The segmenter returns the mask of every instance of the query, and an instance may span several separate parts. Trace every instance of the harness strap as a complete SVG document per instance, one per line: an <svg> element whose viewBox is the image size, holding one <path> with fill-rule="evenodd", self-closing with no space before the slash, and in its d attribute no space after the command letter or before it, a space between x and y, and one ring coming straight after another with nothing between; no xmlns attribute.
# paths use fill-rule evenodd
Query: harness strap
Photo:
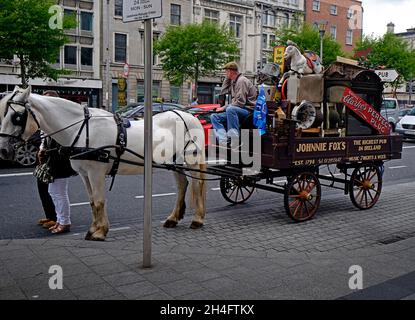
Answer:
<svg viewBox="0 0 415 320"><path fill-rule="evenodd" d="M185 120L183 118L176 110L171 110L169 111L173 112L180 117L184 124L186 131L189 135L189 139L184 147L183 152L184 155L188 146L191 142L197 146L195 142L192 138L190 134L190 131ZM176 154L174 154L173 158L173 162L176 162Z"/></svg>
<svg viewBox="0 0 415 320"><path fill-rule="evenodd" d="M117 138L116 143L117 147L115 151L117 156L116 156L109 174L112 178L109 191L110 190L111 191L114 183L116 174L117 174L122 154L124 153L127 145L127 132L122 119L118 114L114 114L114 119L116 123L117 127Z"/></svg>
<svg viewBox="0 0 415 320"><path fill-rule="evenodd" d="M88 107L85 106L84 109L84 119L82 124L78 132L78 133L73 142L71 145L71 148L75 146L75 145L78 141L82 132L83 129L86 125L86 148L89 148L89 120L91 117Z"/></svg>

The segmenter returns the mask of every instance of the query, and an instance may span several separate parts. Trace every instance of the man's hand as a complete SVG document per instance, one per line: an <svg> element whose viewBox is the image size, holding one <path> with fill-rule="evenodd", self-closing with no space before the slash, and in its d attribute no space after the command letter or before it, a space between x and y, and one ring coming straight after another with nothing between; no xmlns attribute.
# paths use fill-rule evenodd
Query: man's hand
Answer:
<svg viewBox="0 0 415 320"><path fill-rule="evenodd" d="M219 112L224 112L226 110L226 106L222 106L224 107L215 108L217 109L214 111Z"/></svg>

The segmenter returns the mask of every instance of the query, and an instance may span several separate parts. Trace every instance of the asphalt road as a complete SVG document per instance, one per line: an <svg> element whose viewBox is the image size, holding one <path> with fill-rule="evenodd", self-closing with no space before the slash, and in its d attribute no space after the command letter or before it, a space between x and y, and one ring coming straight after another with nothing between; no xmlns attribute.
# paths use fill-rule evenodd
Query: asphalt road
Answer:
<svg viewBox="0 0 415 320"><path fill-rule="evenodd" d="M0 163L0 239L21 238L33 238L51 236L49 232L36 225L36 221L43 216L43 212L37 191L35 180L31 173L34 168L21 168L4 163ZM117 176L112 191L107 193L108 214L112 230L127 228L132 224L141 223L143 219L143 176ZM153 221L159 221L161 225L174 206L176 188L173 173L161 170L156 170L153 181ZM69 193L71 204L72 234L82 233L86 232L91 222L91 216L88 198L80 177L71 177L69 187ZM415 154L415 142L404 142L403 158L385 163L385 171L383 181L384 185L393 185L413 181L415 174L414 162ZM211 216L213 213L224 210L238 210L238 206L232 206L222 198L219 189L219 182L211 180L208 184L207 207L207 224L210 219L220 219L220 215ZM285 215L283 204L283 195L260 190L255 192L248 202L255 210L255 203L263 203L270 200L281 199L281 205L276 208L274 203L270 205L270 211ZM321 206L325 206L325 195L344 197L342 191L323 187ZM185 222L190 224L190 216L192 211L188 210ZM382 196L377 204L382 206ZM107 191L111 180L107 179Z"/></svg>

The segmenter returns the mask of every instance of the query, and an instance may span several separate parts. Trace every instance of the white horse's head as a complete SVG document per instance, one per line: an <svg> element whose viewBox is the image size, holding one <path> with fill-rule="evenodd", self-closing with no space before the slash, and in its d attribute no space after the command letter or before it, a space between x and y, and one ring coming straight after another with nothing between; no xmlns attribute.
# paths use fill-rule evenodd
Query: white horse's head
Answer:
<svg viewBox="0 0 415 320"><path fill-rule="evenodd" d="M302 55L297 45L293 42L289 40L288 42L287 40L287 46L284 52L284 59L291 59L294 57L298 57L302 56Z"/></svg>
<svg viewBox="0 0 415 320"><path fill-rule="evenodd" d="M11 160L13 158L14 148L17 142L26 140L35 133L38 128L29 110L28 101L31 89L30 86L26 89L22 89L16 86L13 92L3 98L0 102L0 158L7 160Z"/></svg>

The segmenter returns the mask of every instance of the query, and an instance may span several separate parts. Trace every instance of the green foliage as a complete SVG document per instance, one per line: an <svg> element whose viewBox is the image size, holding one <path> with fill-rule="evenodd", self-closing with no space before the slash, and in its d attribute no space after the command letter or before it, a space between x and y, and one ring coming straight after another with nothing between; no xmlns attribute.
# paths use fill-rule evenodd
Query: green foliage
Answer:
<svg viewBox="0 0 415 320"><path fill-rule="evenodd" d="M316 30L311 26L307 24L304 24L299 26L288 26L283 28L276 31L276 45L286 45L288 40L290 40L294 42L298 45L302 52L305 50L310 50L316 52L318 55L320 52L320 35L318 30ZM323 39L323 65L326 66L337 60L337 56L345 56L341 49L341 45L336 41L332 39L326 34Z"/></svg>
<svg viewBox="0 0 415 320"><path fill-rule="evenodd" d="M415 78L415 50L411 50L407 42L404 40L391 33L388 33L379 38L367 36L363 38L361 42L357 44L355 51L356 52L367 49L371 49L370 53L367 56L360 59L360 63L364 66L369 68L376 69L382 67L390 69L396 69L402 78L398 83L400 84L403 79L408 80Z"/></svg>
<svg viewBox="0 0 415 320"><path fill-rule="evenodd" d="M56 80L59 75L68 73L64 70L58 70L54 69L49 65L56 62L59 53L60 47L67 43L67 39L63 31L63 29L73 28L77 25L74 17L63 17L62 29L58 28L54 29L50 27L49 23L53 14L49 13L50 7L56 5L56 1L52 0L0 0L0 57L9 58L16 54L20 60L22 84L25 86L29 78L50 78Z"/></svg>
<svg viewBox="0 0 415 320"><path fill-rule="evenodd" d="M201 24L190 24L178 26L170 26L162 36L154 43L154 52L159 55L162 63L165 74L172 83L180 85L183 81L193 79L196 83L200 77L208 75L218 69L225 63L236 58L239 54L239 51L236 38L231 33L226 25L220 25L206 21Z"/></svg>

